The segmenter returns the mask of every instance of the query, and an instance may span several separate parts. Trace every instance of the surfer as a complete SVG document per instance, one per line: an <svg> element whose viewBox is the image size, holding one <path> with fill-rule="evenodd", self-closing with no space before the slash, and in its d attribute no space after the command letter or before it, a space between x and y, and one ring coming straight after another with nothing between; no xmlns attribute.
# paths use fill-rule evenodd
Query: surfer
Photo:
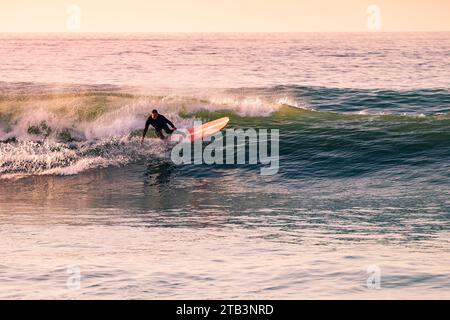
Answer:
<svg viewBox="0 0 450 320"><path fill-rule="evenodd" d="M164 116L159 114L157 110L153 110L146 122L141 143L143 143L145 137L149 127L149 125L151 125L155 128L156 134L160 139L164 139L164 136L162 132L164 130L167 134L171 134L178 129L173 125L173 123ZM173 128L171 130L169 126Z"/></svg>

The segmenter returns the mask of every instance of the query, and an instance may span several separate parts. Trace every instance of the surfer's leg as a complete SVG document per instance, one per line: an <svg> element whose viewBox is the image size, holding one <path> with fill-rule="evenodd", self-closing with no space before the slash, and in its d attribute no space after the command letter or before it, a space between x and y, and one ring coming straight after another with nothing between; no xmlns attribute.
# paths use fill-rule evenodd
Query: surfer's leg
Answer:
<svg viewBox="0 0 450 320"><path fill-rule="evenodd" d="M170 135L171 134L176 130L170 129L170 128L166 126L166 127L163 128L166 133Z"/></svg>
<svg viewBox="0 0 450 320"><path fill-rule="evenodd" d="M164 139L164 135L163 135L161 130L155 130L156 134L160 139Z"/></svg>

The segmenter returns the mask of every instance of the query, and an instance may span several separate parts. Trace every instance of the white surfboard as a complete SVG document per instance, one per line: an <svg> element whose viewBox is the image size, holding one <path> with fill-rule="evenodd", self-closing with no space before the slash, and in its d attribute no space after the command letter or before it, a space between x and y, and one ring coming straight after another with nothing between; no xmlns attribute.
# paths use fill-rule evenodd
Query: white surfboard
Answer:
<svg viewBox="0 0 450 320"><path fill-rule="evenodd" d="M204 139L206 137L213 135L221 130L226 127L230 119L228 117L224 117L219 119L205 123L199 126L183 130L180 130L184 136L182 140L187 141L193 142ZM175 132L173 139L180 140Z"/></svg>

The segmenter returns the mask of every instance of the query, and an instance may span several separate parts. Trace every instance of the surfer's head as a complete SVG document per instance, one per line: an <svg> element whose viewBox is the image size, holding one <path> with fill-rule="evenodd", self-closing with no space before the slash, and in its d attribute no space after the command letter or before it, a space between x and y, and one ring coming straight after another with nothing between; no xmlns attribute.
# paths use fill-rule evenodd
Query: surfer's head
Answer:
<svg viewBox="0 0 450 320"><path fill-rule="evenodd" d="M154 109L151 114L151 116L154 120L155 119L158 117L158 111L155 109Z"/></svg>

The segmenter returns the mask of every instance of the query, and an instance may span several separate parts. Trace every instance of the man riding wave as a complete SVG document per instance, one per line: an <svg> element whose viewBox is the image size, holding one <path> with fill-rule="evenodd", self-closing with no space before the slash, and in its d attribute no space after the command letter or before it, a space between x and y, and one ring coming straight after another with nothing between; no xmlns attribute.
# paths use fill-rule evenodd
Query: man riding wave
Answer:
<svg viewBox="0 0 450 320"><path fill-rule="evenodd" d="M142 144L147 133L149 126L151 125L155 128L156 134L160 139L164 139L164 136L162 132L164 130L167 134L171 134L178 129L173 125L173 123L164 116L159 114L157 110L153 110L151 114L149 116L146 122L141 142ZM173 128L171 130L169 126Z"/></svg>

